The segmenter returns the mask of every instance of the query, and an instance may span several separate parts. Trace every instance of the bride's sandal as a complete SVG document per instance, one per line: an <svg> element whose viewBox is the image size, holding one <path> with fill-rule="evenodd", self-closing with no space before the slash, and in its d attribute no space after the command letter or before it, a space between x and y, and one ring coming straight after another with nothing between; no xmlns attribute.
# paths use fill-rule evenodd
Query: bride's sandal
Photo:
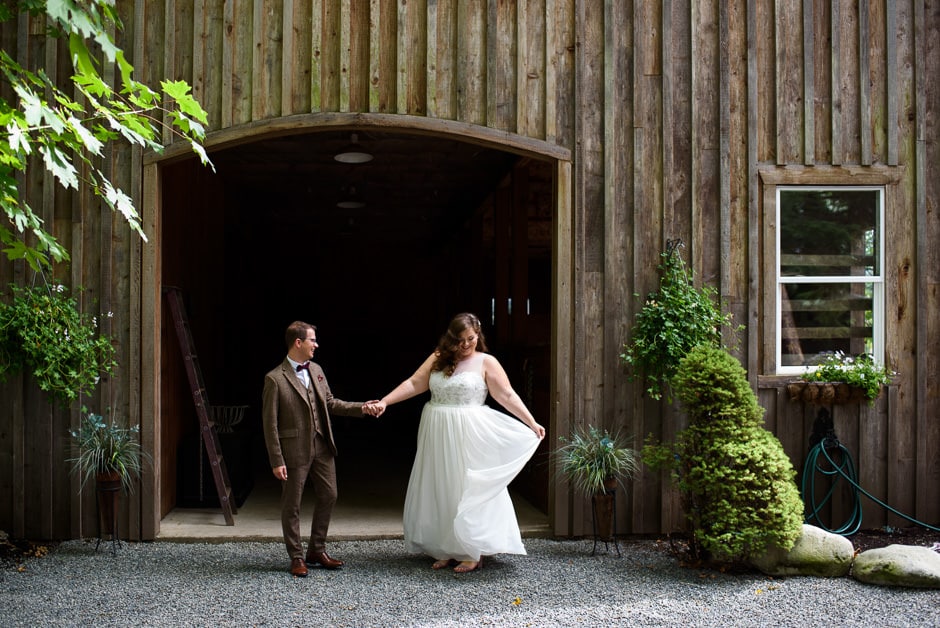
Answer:
<svg viewBox="0 0 940 628"><path fill-rule="evenodd" d="M447 559L443 559L435 561L432 565L432 569L437 570L448 567L452 566L458 562L454 559L451 558Z"/></svg>
<svg viewBox="0 0 940 628"><path fill-rule="evenodd" d="M483 557L481 556L479 561L463 561L458 564L454 569L454 573L467 573L472 572L478 570L482 570L483 566Z"/></svg>

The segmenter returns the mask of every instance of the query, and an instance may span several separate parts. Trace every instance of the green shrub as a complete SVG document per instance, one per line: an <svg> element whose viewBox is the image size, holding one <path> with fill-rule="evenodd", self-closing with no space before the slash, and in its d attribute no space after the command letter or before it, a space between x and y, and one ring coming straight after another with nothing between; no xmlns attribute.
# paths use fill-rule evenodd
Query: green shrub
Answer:
<svg viewBox="0 0 940 628"><path fill-rule="evenodd" d="M643 308L637 313L629 342L624 345L620 359L632 369L628 376L631 381L642 375L646 386L645 392L658 401L667 390L679 363L693 347L702 344L720 346L722 341L721 328L731 325L731 313L723 315L717 302L717 292L712 286L694 287L691 274L678 252L682 245L681 240L669 240L666 251L661 254L662 261L659 267L661 274L659 291L648 294Z"/></svg>
<svg viewBox="0 0 940 628"><path fill-rule="evenodd" d="M689 415L689 426L680 432L674 444L661 444L649 441L643 451L643 460L652 467L669 469L682 495L683 507L691 527L690 550L693 559L720 564L741 563L772 545L788 551L801 533L803 506L794 478L796 473L779 440L762 426L763 411L746 379L746 373L735 358L722 349L702 345L692 350L681 362L672 383L673 388Z"/></svg>

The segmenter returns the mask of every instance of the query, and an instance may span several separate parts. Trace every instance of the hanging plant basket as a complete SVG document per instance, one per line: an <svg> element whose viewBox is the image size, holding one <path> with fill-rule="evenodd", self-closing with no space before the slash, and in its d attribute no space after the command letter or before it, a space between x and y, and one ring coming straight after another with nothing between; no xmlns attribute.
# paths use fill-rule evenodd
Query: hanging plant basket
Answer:
<svg viewBox="0 0 940 628"><path fill-rule="evenodd" d="M853 386L843 382L809 382L802 381L789 383L786 387L791 401L817 404L822 405L838 405L856 403L863 401L871 401L866 396L866 391L863 387Z"/></svg>
<svg viewBox="0 0 940 628"><path fill-rule="evenodd" d="M29 376L41 389L66 406L83 394L88 395L95 390L101 375L113 373L116 363L114 359L115 350L108 335L98 329L98 318L82 311L76 298L62 285L51 285L44 283L26 287L10 284L6 287L12 297L8 303L0 302L0 382L11 376L22 374Z"/></svg>

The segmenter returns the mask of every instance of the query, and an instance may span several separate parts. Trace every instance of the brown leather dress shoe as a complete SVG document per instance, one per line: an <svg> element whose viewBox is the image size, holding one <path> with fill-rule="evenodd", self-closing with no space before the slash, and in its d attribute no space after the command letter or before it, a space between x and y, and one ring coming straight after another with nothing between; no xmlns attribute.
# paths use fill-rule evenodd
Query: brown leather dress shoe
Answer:
<svg viewBox="0 0 940 628"><path fill-rule="evenodd" d="M338 569L344 565L343 561L331 558L326 552L321 552L317 553L308 553L306 557L306 566L313 567L318 564L328 569Z"/></svg>
<svg viewBox="0 0 940 628"><path fill-rule="evenodd" d="M308 574L308 569L303 559L297 558L291 559L290 569L290 573L295 577L306 577Z"/></svg>

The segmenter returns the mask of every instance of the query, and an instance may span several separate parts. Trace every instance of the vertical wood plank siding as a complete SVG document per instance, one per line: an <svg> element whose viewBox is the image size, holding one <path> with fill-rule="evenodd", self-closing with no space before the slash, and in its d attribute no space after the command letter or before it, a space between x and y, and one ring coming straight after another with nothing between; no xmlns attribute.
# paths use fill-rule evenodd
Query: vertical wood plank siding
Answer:
<svg viewBox="0 0 940 628"><path fill-rule="evenodd" d="M924 3L915 3L913 9L913 49L905 56L913 74L914 103L906 105L902 115L913 117L915 187L908 202L914 205L915 227L917 238L916 264L918 269L918 303L917 318L924 323L917 326L916 343L921 350L916 353L913 383L915 394L915 407L924 409L917 413L918 461L930 461L917 479L916 499L918 516L924 520L936 515L929 501L937 502L937 494L930 485L940 483L940 455L936 452L940 438L940 413L934 400L940 395L940 385L932 375L940 372L940 352L931 349L940 333L940 317L935 315L940 309L940 249L936 246L940 238L940 222L937 217L940 206L940 179L937 175L936 166L940 161L940 141L936 138L940 128L940 92L937 88L935 77L940 76L940 54L937 49L940 38L940 19L927 20Z"/></svg>
<svg viewBox="0 0 940 628"><path fill-rule="evenodd" d="M605 206L622 207L628 204L632 191L632 186L614 186L609 184L621 173L628 173L633 166L630 159L632 136L630 125L629 93L632 82L632 67L627 52L631 47L630 15L627 3L608 3L605 8L605 39L604 122L606 137L605 142L604 179ZM603 342L608 351L616 352L628 330L624 314L631 311L633 282L629 281L633 235L630 216L627 212L607 212L604 217L604 275L610 277L621 277L620 281L604 282L603 335ZM607 384L603 389L603 402L615 418L625 418L633 415L633 399L624 393L623 388L628 385L619 361L608 360L602 366ZM635 436L618 424L626 437ZM625 182L632 181L632 177L623 177ZM634 437L633 446L638 446L638 439Z"/></svg>
<svg viewBox="0 0 940 628"><path fill-rule="evenodd" d="M595 0L118 0L127 29L120 36L142 80L186 79L208 112L210 133L266 120L311 113L403 114L475 125L554 144L570 151L571 161L556 162L552 349L553 433L593 423L625 432L639 448L647 434L670 438L684 425L682 410L646 399L639 384L629 382L618 358L644 295L657 287L659 255L669 238L682 238L698 282L715 285L738 322L748 325L737 350L773 429L798 469L802 468L815 409L787 400L784 379L773 375L775 185L779 184L881 182L887 186L887 361L900 375L875 406L839 408L835 427L856 458L863 486L901 510L933 524L940 523L940 383L929 375L940 370L940 229L936 217L940 195L940 16L926 0L735 0L618 2ZM82 286L85 311L112 314L103 321L114 336L120 370L84 404L109 408L142 425L144 448L160 453L159 405L160 163L152 156L117 145L100 160L103 169L129 190L144 215L149 242L144 243L87 191L65 193L37 167L24 177L23 195L73 253L71 266L56 266L55 280ZM26 375L0 384L0 527L14 536L72 537L94 533L93 495L77 496L77 480L68 476L63 434L80 419L78 411L51 407ZM677 496L665 476L644 469L618 505L619 528L626 533L666 533L684 525ZM61 83L70 74L65 47L46 37L42 20L21 16L0 28L2 45L29 69L44 68ZM164 464L159 455L122 513L122 526L132 538L153 538L159 529L159 478ZM554 479L549 513L560 536L590 533L588 504ZM0 259L0 282L29 283L33 273ZM866 502L865 527L906 522Z"/></svg>

